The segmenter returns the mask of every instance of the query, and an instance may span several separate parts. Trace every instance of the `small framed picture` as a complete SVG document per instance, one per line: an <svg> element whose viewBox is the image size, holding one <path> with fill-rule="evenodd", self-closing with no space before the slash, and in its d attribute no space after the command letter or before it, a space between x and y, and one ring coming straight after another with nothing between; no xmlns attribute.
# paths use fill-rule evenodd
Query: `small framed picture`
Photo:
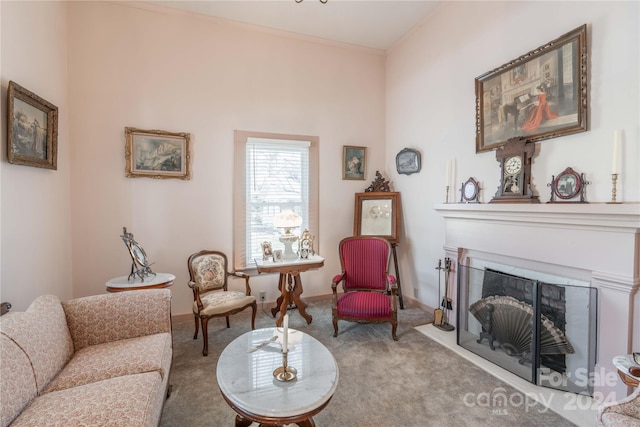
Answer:
<svg viewBox="0 0 640 427"><path fill-rule="evenodd" d="M418 173L421 169L421 159L420 154L417 150L405 148L399 152L396 157L396 166L398 174L404 174L409 175L413 173Z"/></svg>
<svg viewBox="0 0 640 427"><path fill-rule="evenodd" d="M161 179L166 178L174 178L186 180L190 180L190 133L175 133L159 130L144 130L126 127L125 131L126 141L125 151L126 169L126 177L145 177Z"/></svg>
<svg viewBox="0 0 640 427"><path fill-rule="evenodd" d="M276 262L282 262L283 260L283 255L282 250L274 250L273 253L273 261Z"/></svg>
<svg viewBox="0 0 640 427"><path fill-rule="evenodd" d="M551 187L551 196L548 203L587 203L585 197L585 186L590 183L585 180L584 173L580 174L568 166L565 170L556 176L552 176L552 182L547 186Z"/></svg>
<svg viewBox="0 0 640 427"><path fill-rule="evenodd" d="M8 100L7 155L9 163L57 170L58 108L54 105L10 80L8 88Z"/></svg>
<svg viewBox="0 0 640 427"><path fill-rule="evenodd" d="M263 255L263 260L267 260L273 256L273 254L271 242L267 241L265 241L261 243L261 244Z"/></svg>
<svg viewBox="0 0 640 427"><path fill-rule="evenodd" d="M366 173L366 147L350 146L343 146L343 163L342 167L343 173L342 180L364 180Z"/></svg>

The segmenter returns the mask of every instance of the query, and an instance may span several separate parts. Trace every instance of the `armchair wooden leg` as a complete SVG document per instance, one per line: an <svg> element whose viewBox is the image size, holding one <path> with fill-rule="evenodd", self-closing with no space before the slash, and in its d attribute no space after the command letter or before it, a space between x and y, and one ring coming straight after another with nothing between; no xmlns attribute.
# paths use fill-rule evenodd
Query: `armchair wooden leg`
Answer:
<svg viewBox="0 0 640 427"><path fill-rule="evenodd" d="M392 323L392 336L395 341L398 341L398 338L396 334L397 327L397 323L393 322L395 323Z"/></svg>
<svg viewBox="0 0 640 427"><path fill-rule="evenodd" d="M207 356L208 354L208 319L202 319L202 323L203 343L203 356Z"/></svg>
<svg viewBox="0 0 640 427"><path fill-rule="evenodd" d="M227 328L230 328L230 325L229 316L226 316L226 324Z"/></svg>
<svg viewBox="0 0 640 427"><path fill-rule="evenodd" d="M198 334L199 330L199 321L198 316L194 315L195 325L195 331L194 338L192 339L197 339Z"/></svg>
<svg viewBox="0 0 640 427"><path fill-rule="evenodd" d="M334 318L333 320L334 332L334 337L337 337L338 331L338 320Z"/></svg>
<svg viewBox="0 0 640 427"><path fill-rule="evenodd" d="M257 304L258 303L254 302L251 307L252 307L252 312L251 329L254 330L255 330L255 321L257 310Z"/></svg>

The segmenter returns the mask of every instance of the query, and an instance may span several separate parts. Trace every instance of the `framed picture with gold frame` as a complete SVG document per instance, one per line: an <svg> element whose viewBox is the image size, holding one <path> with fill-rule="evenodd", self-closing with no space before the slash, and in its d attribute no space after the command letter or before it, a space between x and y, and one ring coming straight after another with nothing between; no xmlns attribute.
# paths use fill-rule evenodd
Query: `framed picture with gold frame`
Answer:
<svg viewBox="0 0 640 427"><path fill-rule="evenodd" d="M475 79L476 99L476 153L489 151L506 144L508 140L517 137L524 137L532 143L588 130L588 82L589 52L587 44L587 25L585 24L491 71L485 73Z"/></svg>
<svg viewBox="0 0 640 427"><path fill-rule="evenodd" d="M159 179L174 178L186 180L190 180L190 134L169 132L161 130L145 130L129 127L125 127L126 143L125 147L126 177L145 177Z"/></svg>
<svg viewBox="0 0 640 427"><path fill-rule="evenodd" d="M374 236L386 238L392 243L397 243L399 238L400 198L400 193L396 192L366 192L355 194L354 236Z"/></svg>
<svg viewBox="0 0 640 427"><path fill-rule="evenodd" d="M10 81L8 87L7 157L8 163L57 170L58 108L54 105L14 82Z"/></svg>
<svg viewBox="0 0 640 427"><path fill-rule="evenodd" d="M366 175L366 147L354 146L343 146L342 171L343 169L342 178L344 180L364 180Z"/></svg>

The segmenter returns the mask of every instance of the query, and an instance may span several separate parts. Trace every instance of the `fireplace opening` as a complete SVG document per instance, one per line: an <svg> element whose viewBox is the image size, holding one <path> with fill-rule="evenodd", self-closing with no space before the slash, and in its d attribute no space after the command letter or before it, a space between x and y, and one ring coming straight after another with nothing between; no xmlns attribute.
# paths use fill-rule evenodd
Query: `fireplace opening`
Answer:
<svg viewBox="0 0 640 427"><path fill-rule="evenodd" d="M529 348L521 348L529 340L524 338L527 330L531 330L533 326L531 322L535 314L533 308L536 301L536 295L532 286L528 286L529 280L525 277L518 276L486 267L482 285L482 298L473 304L470 308L475 317L482 323L482 319L486 317L491 306L499 312L491 314L493 326L494 332L499 334L508 341L503 346L515 347L514 340L518 340L517 352L521 355L530 352ZM540 298L538 306L542 319L540 331L545 336L541 338L541 365L546 366L557 372L564 373L566 369L566 359L565 354L575 352L566 335L566 293L564 287L549 283L539 282Z"/></svg>
<svg viewBox="0 0 640 427"><path fill-rule="evenodd" d="M485 266L481 268L458 265L458 344L484 358L535 384L578 393L592 395L596 348L596 325L597 289L589 287L550 282L509 273Z"/></svg>

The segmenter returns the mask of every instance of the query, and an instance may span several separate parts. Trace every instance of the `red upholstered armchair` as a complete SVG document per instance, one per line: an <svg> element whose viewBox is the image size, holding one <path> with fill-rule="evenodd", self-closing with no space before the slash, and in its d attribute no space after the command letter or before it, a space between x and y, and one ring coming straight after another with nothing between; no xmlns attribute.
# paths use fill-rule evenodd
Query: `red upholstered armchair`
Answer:
<svg viewBox="0 0 640 427"><path fill-rule="evenodd" d="M392 336L394 340L398 340L396 335L397 325L397 287L396 278L388 273L388 264L390 253L390 245L387 240L377 237L350 237L342 240L339 245L339 253L342 269L342 274L336 275L332 281L333 300L332 305L332 314L334 329L334 338L338 333L338 320L344 320L362 323L378 323L389 322L392 326ZM344 293L338 295L337 288L341 282Z"/></svg>

